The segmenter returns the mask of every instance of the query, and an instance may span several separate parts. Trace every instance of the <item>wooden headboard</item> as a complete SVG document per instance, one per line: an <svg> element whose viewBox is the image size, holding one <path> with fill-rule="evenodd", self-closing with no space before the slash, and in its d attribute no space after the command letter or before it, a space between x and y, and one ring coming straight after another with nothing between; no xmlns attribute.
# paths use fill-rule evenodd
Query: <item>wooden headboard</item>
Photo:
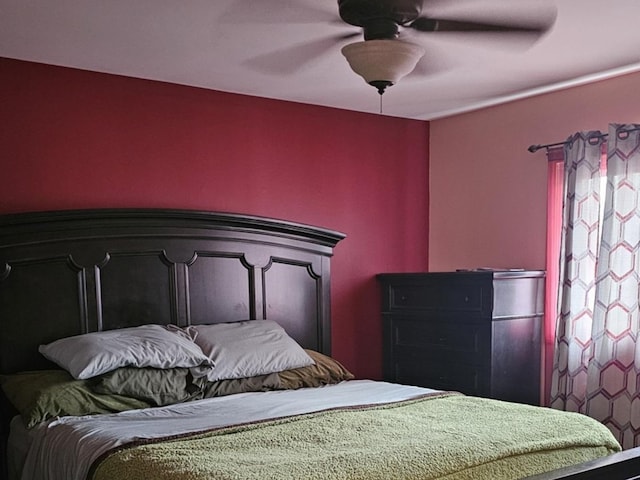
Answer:
<svg viewBox="0 0 640 480"><path fill-rule="evenodd" d="M104 209L29 213L0 216L0 374L52 367L38 352L38 345L60 338L90 332L148 324L175 324L179 326L269 318L281 324L302 346L330 354L330 259L334 247L345 235L335 231L289 222L245 215L176 210ZM7 411L3 411L2 433L6 434Z"/></svg>
<svg viewBox="0 0 640 480"><path fill-rule="evenodd" d="M333 248L345 235L337 232L295 223L244 215L174 210L85 210L31 213L0 216L0 374L48 366L37 350L38 345L71 335L151 323L189 325L268 318L277 321L303 346L330 354L330 259Z"/></svg>

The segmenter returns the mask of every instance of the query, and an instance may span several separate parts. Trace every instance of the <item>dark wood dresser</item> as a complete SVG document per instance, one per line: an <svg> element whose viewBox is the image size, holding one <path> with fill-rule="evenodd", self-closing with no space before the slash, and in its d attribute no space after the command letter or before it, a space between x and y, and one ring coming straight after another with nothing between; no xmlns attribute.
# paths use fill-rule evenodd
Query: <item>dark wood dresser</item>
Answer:
<svg viewBox="0 0 640 480"><path fill-rule="evenodd" d="M383 348L383 374L386 381L461 392L465 394L539 405L540 391L541 337L544 299L544 271L461 271L455 272L381 274L377 276L382 292Z"/></svg>

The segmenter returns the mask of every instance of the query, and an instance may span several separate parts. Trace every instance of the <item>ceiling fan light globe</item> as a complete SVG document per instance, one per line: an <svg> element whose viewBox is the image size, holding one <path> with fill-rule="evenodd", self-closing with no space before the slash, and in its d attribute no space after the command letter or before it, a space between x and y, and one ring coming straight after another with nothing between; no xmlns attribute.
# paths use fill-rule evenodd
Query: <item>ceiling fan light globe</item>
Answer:
<svg viewBox="0 0 640 480"><path fill-rule="evenodd" d="M425 52L421 46L400 40L393 40L382 39L378 40L370 40L349 44L343 47L341 51L347 60L352 70L363 78L368 83L379 81L389 82L394 85L403 77L411 72Z"/></svg>

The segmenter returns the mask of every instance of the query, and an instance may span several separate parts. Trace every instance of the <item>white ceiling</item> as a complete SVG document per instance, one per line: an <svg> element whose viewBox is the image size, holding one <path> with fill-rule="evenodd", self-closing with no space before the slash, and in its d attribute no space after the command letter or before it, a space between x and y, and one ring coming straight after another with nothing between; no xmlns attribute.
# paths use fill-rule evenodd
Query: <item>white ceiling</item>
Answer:
<svg viewBox="0 0 640 480"><path fill-rule="evenodd" d="M334 40L357 29L338 20L337 0L0 0L0 56L271 98L376 113L380 110L378 93L351 70L340 52L342 45L361 39ZM409 39L424 46L427 52L417 70L386 91L383 97L383 114L401 117L430 120L552 90L640 70L640 0L425 0L423 15L472 20L529 19L556 13L555 25L535 43L527 45L509 38L488 38L472 34L414 34ZM311 41L322 52L295 62L296 47Z"/></svg>

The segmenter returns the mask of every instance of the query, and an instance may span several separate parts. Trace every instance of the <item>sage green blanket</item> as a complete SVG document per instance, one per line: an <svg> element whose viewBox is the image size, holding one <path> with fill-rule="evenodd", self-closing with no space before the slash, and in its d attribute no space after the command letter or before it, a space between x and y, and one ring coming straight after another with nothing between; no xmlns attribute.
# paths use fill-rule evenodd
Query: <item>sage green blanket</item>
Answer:
<svg viewBox="0 0 640 480"><path fill-rule="evenodd" d="M620 449L612 434L598 422L578 414L453 394L439 394L387 405L340 409L224 428L203 434L131 446L113 452L97 462L89 476L95 480L190 479L288 479L292 480L311 479L326 480L341 479L456 479L493 480L516 479L607 455Z"/></svg>

